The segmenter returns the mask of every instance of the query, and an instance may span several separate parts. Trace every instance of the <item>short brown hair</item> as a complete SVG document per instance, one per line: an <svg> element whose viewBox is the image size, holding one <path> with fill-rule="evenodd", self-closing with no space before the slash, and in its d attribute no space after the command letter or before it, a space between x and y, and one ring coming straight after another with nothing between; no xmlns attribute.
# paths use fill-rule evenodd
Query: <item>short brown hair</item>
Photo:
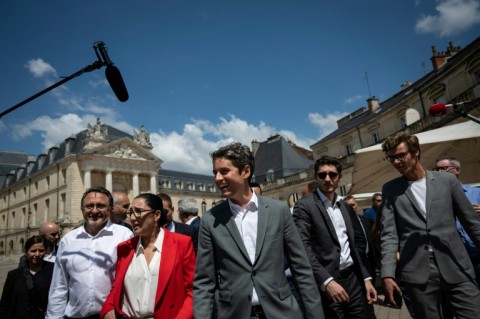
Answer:
<svg viewBox="0 0 480 319"><path fill-rule="evenodd" d="M384 153L386 153L391 150L395 148L402 143L406 144L409 152L412 154L419 152L418 159L420 159L420 147L418 138L414 135L408 134L405 132L399 132L386 138L382 145L382 149Z"/></svg>

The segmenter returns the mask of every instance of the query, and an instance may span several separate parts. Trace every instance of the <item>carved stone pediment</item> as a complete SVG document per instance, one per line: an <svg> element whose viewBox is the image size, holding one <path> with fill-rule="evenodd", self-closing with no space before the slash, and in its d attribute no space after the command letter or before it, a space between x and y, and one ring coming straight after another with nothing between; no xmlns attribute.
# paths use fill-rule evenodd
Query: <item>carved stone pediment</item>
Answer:
<svg viewBox="0 0 480 319"><path fill-rule="evenodd" d="M108 132L107 127L101 124L100 118L97 118L97 123L93 126L89 124L88 125L87 130L87 134L84 140L83 141L84 144L86 149L96 148L97 147L101 145L105 144L109 142L108 136Z"/></svg>
<svg viewBox="0 0 480 319"><path fill-rule="evenodd" d="M130 139L125 137L110 143L99 146L93 149L85 149L83 154L88 155L86 154L96 155L115 158L120 159L128 159L148 161L162 161L157 157L149 150L137 144Z"/></svg>

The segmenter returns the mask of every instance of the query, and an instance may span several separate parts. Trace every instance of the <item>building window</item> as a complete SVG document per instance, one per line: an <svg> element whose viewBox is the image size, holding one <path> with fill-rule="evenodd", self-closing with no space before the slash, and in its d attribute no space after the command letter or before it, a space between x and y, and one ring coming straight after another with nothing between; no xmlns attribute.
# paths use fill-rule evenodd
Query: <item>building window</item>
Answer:
<svg viewBox="0 0 480 319"><path fill-rule="evenodd" d="M45 221L49 220L49 205L50 201L51 200L47 199L45 201L45 207L43 221Z"/></svg>
<svg viewBox="0 0 480 319"><path fill-rule="evenodd" d="M15 228L15 211L12 211L11 214L10 226L11 228Z"/></svg>
<svg viewBox="0 0 480 319"><path fill-rule="evenodd" d="M50 176L47 176L46 179L46 189L49 190L50 188Z"/></svg>
<svg viewBox="0 0 480 319"><path fill-rule="evenodd" d="M207 205L205 201L203 200L201 204L202 214L204 214L207 210Z"/></svg>
<svg viewBox="0 0 480 319"><path fill-rule="evenodd" d="M266 174L266 178L267 182L271 182L274 181L274 173L273 169L269 169Z"/></svg>
<svg viewBox="0 0 480 319"><path fill-rule="evenodd" d="M378 133L379 132L375 132L371 134L373 135L372 136L373 144L376 144L380 142L380 137Z"/></svg>
<svg viewBox="0 0 480 319"><path fill-rule="evenodd" d="M65 184L66 184L67 180L66 179L66 169L62 169L61 172L62 183Z"/></svg>
<svg viewBox="0 0 480 319"><path fill-rule="evenodd" d="M352 155L353 153L351 145L345 145L345 149L346 149L347 156Z"/></svg>
<svg viewBox="0 0 480 319"><path fill-rule="evenodd" d="M340 195L342 196L346 196L347 194L345 185L341 185L339 189L340 191Z"/></svg>

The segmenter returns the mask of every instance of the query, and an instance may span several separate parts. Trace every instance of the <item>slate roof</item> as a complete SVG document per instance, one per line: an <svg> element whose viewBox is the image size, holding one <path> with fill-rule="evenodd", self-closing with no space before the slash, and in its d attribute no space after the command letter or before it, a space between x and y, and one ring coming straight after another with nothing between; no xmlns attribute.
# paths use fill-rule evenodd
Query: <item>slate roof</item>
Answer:
<svg viewBox="0 0 480 319"><path fill-rule="evenodd" d="M58 145L51 147L47 153L42 153L35 157L22 152L18 152L0 151L0 189L4 188L9 173L13 172L14 174L11 178L9 185L10 185L36 172L41 170L48 165L56 162L70 154L79 154L83 151L84 147L83 141L87 134L87 128L75 134L73 134ZM101 124L108 129L108 137L111 142L126 137L132 138L132 135L128 134L109 125ZM67 141L72 140L69 152L67 154ZM51 160L50 158L50 154L52 154ZM24 167L23 171L20 169Z"/></svg>
<svg viewBox="0 0 480 319"><path fill-rule="evenodd" d="M255 154L255 171L254 169L255 182L262 183L266 181L266 176L269 171L273 171L274 175L274 180L295 174L304 171L309 168L313 167L314 162L299 152L281 136L276 137L278 138L271 138L265 142L261 142Z"/></svg>

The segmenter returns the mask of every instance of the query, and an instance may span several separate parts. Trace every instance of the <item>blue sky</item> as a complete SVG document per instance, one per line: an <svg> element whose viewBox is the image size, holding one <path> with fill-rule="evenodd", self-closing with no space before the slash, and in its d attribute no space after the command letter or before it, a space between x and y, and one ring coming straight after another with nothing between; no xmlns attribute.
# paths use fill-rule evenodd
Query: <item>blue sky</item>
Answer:
<svg viewBox="0 0 480 319"><path fill-rule="evenodd" d="M84 74L27 104L0 119L0 150L21 151L37 155L101 118L102 122L131 133L143 124L151 136L155 154L164 161L163 168L210 174L211 168L209 153L220 145L234 140L250 145L252 138L262 141L276 132L307 148L336 128L336 120L366 104L370 93L364 76L367 71L371 94L383 101L400 90L400 85L407 80L414 82L431 69L431 45L444 52L449 42L465 47L480 34L480 4L479 0L353 1L286 0L201 1L197 0L128 1L124 0L80 1L1 0L0 5L1 73L0 110L3 111L95 61L94 41L105 41L111 59L121 71L130 96L126 103L118 102L105 79L104 68Z"/></svg>

